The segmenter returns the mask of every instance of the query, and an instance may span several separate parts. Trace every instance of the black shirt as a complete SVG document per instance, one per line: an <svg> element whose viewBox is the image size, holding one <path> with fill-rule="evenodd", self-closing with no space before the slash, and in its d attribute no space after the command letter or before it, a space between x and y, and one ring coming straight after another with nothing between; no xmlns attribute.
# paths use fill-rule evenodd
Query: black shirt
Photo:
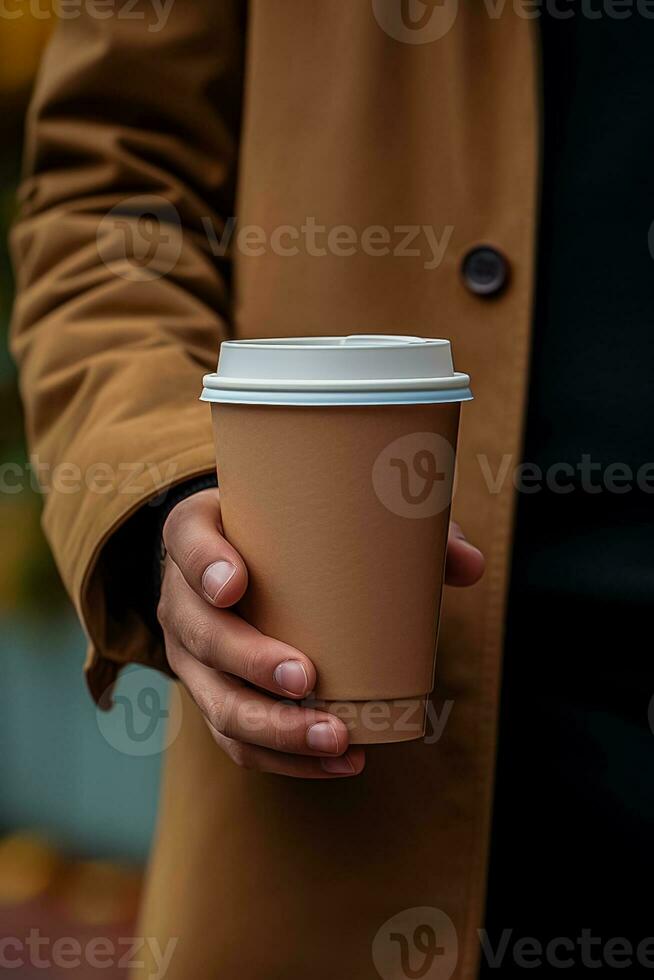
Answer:
<svg viewBox="0 0 654 980"><path fill-rule="evenodd" d="M525 975L512 958L513 942L532 936L544 945L554 937L578 938L585 927L603 940L626 936L634 945L654 933L648 894L654 868L651 833L654 826L654 738L647 718L654 685L650 644L654 589L654 233L654 23L623 4L619 20L605 11L593 19L560 0L557 10L571 9L574 16L564 20L545 10L541 19L544 106L543 179L534 338L524 460L531 464L525 489L519 496L503 684L497 784L486 926L495 946L505 928L514 930L500 975ZM561 968L545 959L534 975L559 976ZM586 967L576 945L573 973ZM594 944L594 957L601 957L603 946Z"/></svg>

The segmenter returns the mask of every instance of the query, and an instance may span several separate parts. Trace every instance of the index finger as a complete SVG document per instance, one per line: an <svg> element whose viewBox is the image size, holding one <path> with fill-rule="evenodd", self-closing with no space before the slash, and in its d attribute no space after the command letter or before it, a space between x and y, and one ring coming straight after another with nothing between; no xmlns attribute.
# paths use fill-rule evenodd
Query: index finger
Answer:
<svg viewBox="0 0 654 980"><path fill-rule="evenodd" d="M219 608L231 606L241 598L247 587L247 570L242 558L221 533L219 492L216 487L196 493L182 501L170 512L163 529L163 540L168 553L193 591L205 601Z"/></svg>

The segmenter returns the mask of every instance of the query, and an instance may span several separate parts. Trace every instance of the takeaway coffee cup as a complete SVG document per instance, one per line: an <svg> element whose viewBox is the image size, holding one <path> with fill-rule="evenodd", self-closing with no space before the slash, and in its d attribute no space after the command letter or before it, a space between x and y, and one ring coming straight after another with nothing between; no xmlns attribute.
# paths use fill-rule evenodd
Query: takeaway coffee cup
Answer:
<svg viewBox="0 0 654 980"><path fill-rule="evenodd" d="M457 438L461 402L472 398L467 375L454 372L449 341L414 337L363 335L359 336L230 341L222 344L217 373L205 375L202 399L211 403L224 532L246 561L250 585L238 611L258 629L305 652L317 667L318 681L311 703L343 718L354 744L393 742L422 737L425 729L427 698L432 689Z"/></svg>

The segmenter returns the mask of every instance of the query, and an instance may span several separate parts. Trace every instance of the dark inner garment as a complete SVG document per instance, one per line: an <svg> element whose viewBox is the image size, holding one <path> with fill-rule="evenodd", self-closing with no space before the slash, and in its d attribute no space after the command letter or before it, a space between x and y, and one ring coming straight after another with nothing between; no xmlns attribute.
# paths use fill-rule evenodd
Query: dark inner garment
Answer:
<svg viewBox="0 0 654 980"><path fill-rule="evenodd" d="M497 785L486 928L495 947L504 929L513 929L512 942L531 935L544 944L557 935L576 939L585 927L604 940L624 936L635 944L654 933L648 894L654 868L652 833L654 826L653 736L647 716L654 690L650 646L654 585L654 465L654 350L654 232L649 233L654 214L654 21L624 6L618 20L595 0L584 9L605 10L598 18L584 15L578 5L559 3L557 9L575 11L567 20L545 12L541 18L545 119L542 206L534 343L524 459L550 476L550 486L519 496L503 684ZM514 972L510 947L500 975Z"/></svg>

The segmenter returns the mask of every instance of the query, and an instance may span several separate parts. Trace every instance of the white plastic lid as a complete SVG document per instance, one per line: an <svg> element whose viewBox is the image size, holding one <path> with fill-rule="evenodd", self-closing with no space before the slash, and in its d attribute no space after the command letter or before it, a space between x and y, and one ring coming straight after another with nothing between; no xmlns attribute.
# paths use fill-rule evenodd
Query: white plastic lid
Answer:
<svg viewBox="0 0 654 980"><path fill-rule="evenodd" d="M225 403L283 405L381 404L394 402L407 404L470 400L469 376L454 371L449 340L387 335L353 335L345 337L310 337L260 340L225 341L221 346L217 373L205 375L202 401Z"/></svg>

